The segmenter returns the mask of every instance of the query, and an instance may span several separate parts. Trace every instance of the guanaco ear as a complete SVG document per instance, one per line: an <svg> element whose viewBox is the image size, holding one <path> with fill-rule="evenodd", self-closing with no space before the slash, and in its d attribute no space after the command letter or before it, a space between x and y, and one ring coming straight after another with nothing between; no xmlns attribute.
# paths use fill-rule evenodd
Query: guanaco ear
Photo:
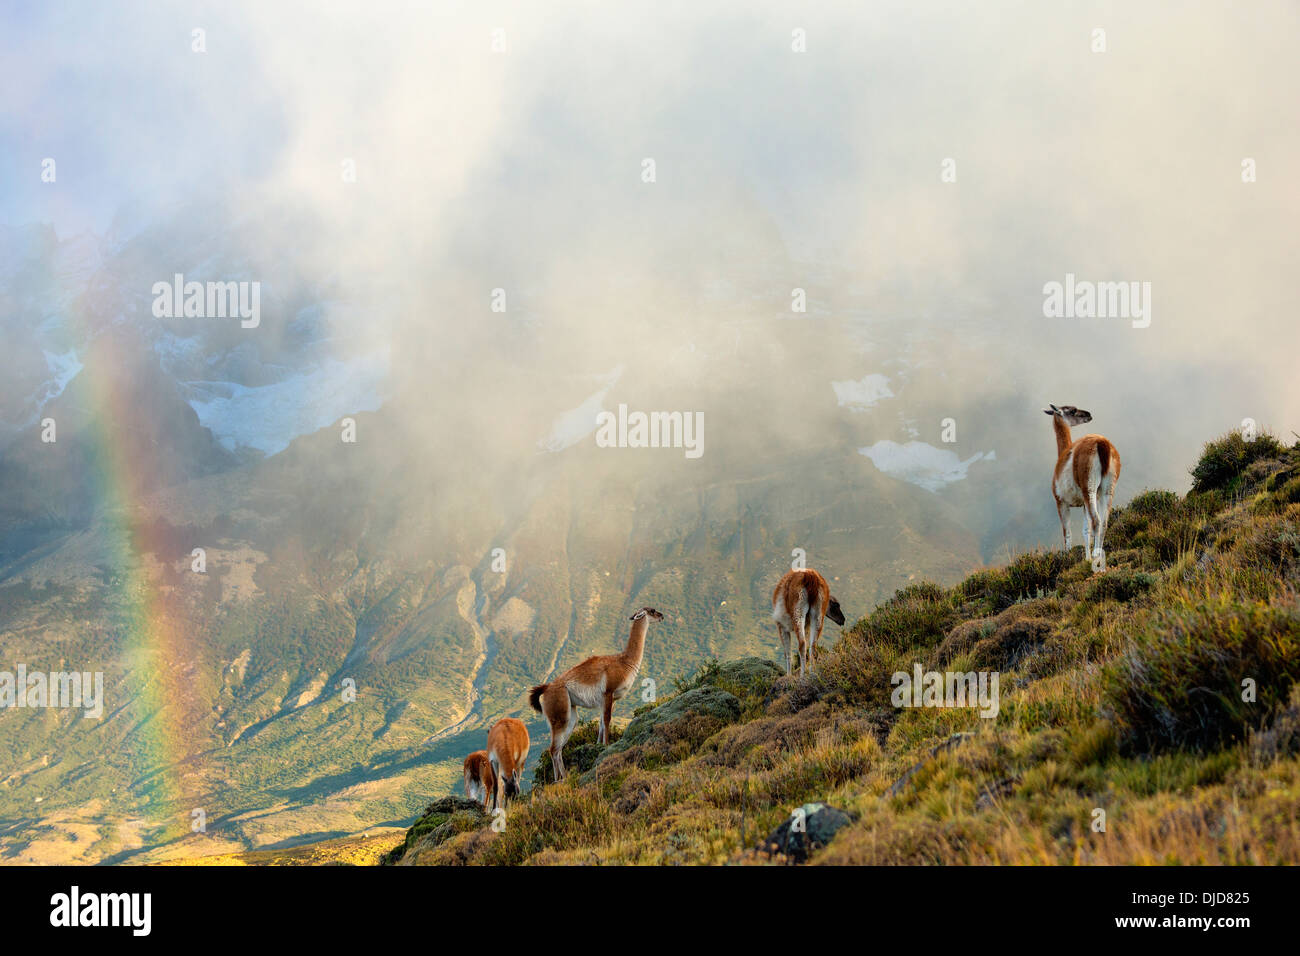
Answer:
<svg viewBox="0 0 1300 956"><path fill-rule="evenodd" d="M640 619L646 616L647 608L642 608L629 618L629 620L635 621Z"/></svg>
<svg viewBox="0 0 1300 956"><path fill-rule="evenodd" d="M1042 410L1046 415L1053 416L1057 413L1051 408L1047 408Z"/></svg>

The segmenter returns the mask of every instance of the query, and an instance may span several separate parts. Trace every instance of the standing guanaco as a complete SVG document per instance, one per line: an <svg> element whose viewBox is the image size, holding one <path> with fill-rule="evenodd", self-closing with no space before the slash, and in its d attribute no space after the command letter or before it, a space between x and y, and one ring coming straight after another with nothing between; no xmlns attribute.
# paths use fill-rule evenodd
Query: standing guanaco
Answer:
<svg viewBox="0 0 1300 956"><path fill-rule="evenodd" d="M1092 421L1090 412L1075 407L1050 405L1044 412L1052 417L1058 455L1053 475L1052 488L1062 528L1065 550L1071 547L1069 516L1071 507L1085 508L1084 539L1085 556L1105 567L1104 536L1121 468L1120 456L1114 445L1101 435L1091 434L1072 442L1070 427Z"/></svg>
<svg viewBox="0 0 1300 956"><path fill-rule="evenodd" d="M562 750L578 721L578 708L594 708L603 706L598 742L607 744L613 703L625 695L637 677L643 656L647 629L650 623L663 620L663 615L653 608L644 607L629 618L632 622L628 643L621 654L590 657L566 671L550 682L532 687L528 697L530 705L547 718L551 731L550 751L555 781L563 780L565 773Z"/></svg>
<svg viewBox="0 0 1300 956"><path fill-rule="evenodd" d="M530 746L529 734L523 722L515 718L506 717L497 721L489 731L487 743L487 754L495 780L492 792L492 810L502 807L507 799L515 797L520 793L520 782Z"/></svg>
<svg viewBox="0 0 1300 956"><path fill-rule="evenodd" d="M463 767L466 798L482 803L484 810L488 811L490 801L495 791L495 776L486 750L478 750L466 756Z"/></svg>
<svg viewBox="0 0 1300 956"><path fill-rule="evenodd" d="M791 632L797 637L801 678L812 666L813 649L822 632L825 617L829 616L837 625L844 626L845 619L838 601L830 594L829 585L821 574L811 569L789 571L780 580L773 592L772 618L776 624L785 655L787 676L792 672L791 645Z"/></svg>

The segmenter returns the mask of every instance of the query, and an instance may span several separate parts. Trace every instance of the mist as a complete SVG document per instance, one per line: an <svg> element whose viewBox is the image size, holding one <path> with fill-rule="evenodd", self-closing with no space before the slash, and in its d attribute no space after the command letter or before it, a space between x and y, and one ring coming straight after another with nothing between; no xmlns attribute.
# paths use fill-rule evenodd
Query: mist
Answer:
<svg viewBox="0 0 1300 956"><path fill-rule="evenodd" d="M1049 402L1082 406L1125 453L1121 501L1147 485L1183 489L1200 443L1251 419L1286 436L1297 421L1296 336L1287 279L1297 251L1296 78L1290 39L1300 14L1289 6L1079 4L1066 10L999 5L718 3L574 4L202 4L181 13L143 4L6 12L1 44L11 81L1 124L4 222L52 224L61 240L84 233L109 238L108 269L130 270L122 308L145 309L152 281L253 278L267 287L259 328L222 330L222 348L250 346L272 362L302 301L316 299L329 332L320 346L342 361L372 356L388 418L428 474L504 489L548 455L592 444L597 409L703 412L709 428L699 462L666 451L627 467L714 478L763 460L916 441L974 463L932 493L965 511L991 509L989 534L1022 511L1033 515L1023 543L1054 530L1045 484L1054 446L1040 409ZM1121 318L1046 318L1043 286L1066 279L1151 283L1150 327ZM890 394L855 406L836 399L874 375ZM57 183L41 182L42 158L58 160ZM804 290L806 312L791 311L793 290ZM941 442L945 420L956 424L956 442Z"/></svg>

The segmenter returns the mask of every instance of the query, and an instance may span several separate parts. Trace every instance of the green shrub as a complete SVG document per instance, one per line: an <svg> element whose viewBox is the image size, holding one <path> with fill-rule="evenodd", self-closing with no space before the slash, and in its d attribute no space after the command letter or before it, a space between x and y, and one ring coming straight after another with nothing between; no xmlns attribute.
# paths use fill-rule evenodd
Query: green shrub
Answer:
<svg viewBox="0 0 1300 956"><path fill-rule="evenodd" d="M1113 570L1108 573L1091 578L1084 592L1084 600L1091 602L1110 600L1126 603L1153 587L1157 580L1157 576L1148 572L1119 570Z"/></svg>
<svg viewBox="0 0 1300 956"><path fill-rule="evenodd" d="M1300 450L1300 443L1297 443L1297 448L1291 450L1288 455L1290 462L1287 466L1275 472L1268 477L1264 485L1265 490L1272 493L1276 493L1286 485L1290 483L1295 479L1300 479L1300 456L1295 453Z"/></svg>
<svg viewBox="0 0 1300 956"><path fill-rule="evenodd" d="M982 570L968 577L956 590L965 599L983 601L993 614L1002 611L1023 599L1039 598L1054 589L1061 574L1076 562L1070 553L1057 550L1027 552L1019 556L1006 567Z"/></svg>
<svg viewBox="0 0 1300 956"><path fill-rule="evenodd" d="M1143 543L1141 537L1153 523L1164 523L1174 518L1180 508L1180 498L1175 492L1164 490L1145 490L1124 506L1113 510L1109 518L1105 543L1110 550L1125 547L1141 547Z"/></svg>
<svg viewBox="0 0 1300 956"><path fill-rule="evenodd" d="M1282 444L1273 436L1267 433L1261 433L1252 441L1246 441L1239 432L1234 431L1205 445L1201 457L1191 471L1193 481L1192 492L1203 492L1220 489L1233 494L1241 488L1243 474L1251 464L1262 459L1279 457L1284 451Z"/></svg>
<svg viewBox="0 0 1300 956"><path fill-rule="evenodd" d="M1143 492L1122 508L1113 511L1107 528L1105 545L1110 552L1123 548L1146 549L1164 563L1170 563L1183 553L1189 551L1204 534L1208 518L1222 508L1225 503L1220 492L1210 492L1181 499L1171 491L1156 490Z"/></svg>
<svg viewBox="0 0 1300 956"><path fill-rule="evenodd" d="M836 690L850 703L893 710L890 698L892 690L891 677L897 671L910 671L916 656L908 650L897 648L885 642L870 642L864 630L856 628L841 638L823 662L819 662L818 674L828 685Z"/></svg>
<svg viewBox="0 0 1300 956"><path fill-rule="evenodd" d="M1147 753L1182 748L1207 750L1244 737L1248 729L1261 727L1288 698L1293 684L1300 678L1300 612L1258 604L1253 606L1227 605L1172 611L1152 621L1136 639L1132 647L1103 673L1103 692L1107 708L1120 728L1127 752ZM1254 680L1257 701L1242 701L1244 679Z"/></svg>
<svg viewBox="0 0 1300 956"><path fill-rule="evenodd" d="M1281 486L1275 493L1276 498L1283 503L1293 503L1300 502L1300 476L1291 479Z"/></svg>
<svg viewBox="0 0 1300 956"><path fill-rule="evenodd" d="M878 606L844 635L839 643L845 643L845 638L855 636L869 644L885 644L898 649L936 645L959 618L948 592L929 581L898 590L893 597Z"/></svg>

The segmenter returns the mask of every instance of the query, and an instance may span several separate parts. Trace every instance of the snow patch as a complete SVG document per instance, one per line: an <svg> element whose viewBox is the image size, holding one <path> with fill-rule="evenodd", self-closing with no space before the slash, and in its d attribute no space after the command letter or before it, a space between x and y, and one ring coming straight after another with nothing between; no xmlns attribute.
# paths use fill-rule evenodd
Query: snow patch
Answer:
<svg viewBox="0 0 1300 956"><path fill-rule="evenodd" d="M549 452L558 452L575 444L594 432L597 426L597 417L603 409L603 403L609 392L623 374L624 366L620 365L605 377L605 382L602 388L588 397L582 404L557 416L547 436L538 442L540 449Z"/></svg>
<svg viewBox="0 0 1300 956"><path fill-rule="evenodd" d="M346 414L378 410L383 404L382 389L388 373L388 356L384 351L346 362L330 359L310 370L276 383L258 387L249 387L230 382L186 382L193 391L207 397L190 400L203 427L209 428L221 444L231 451L243 446L257 449L270 456L284 449L296 437L316 431L333 423Z"/></svg>
<svg viewBox="0 0 1300 956"><path fill-rule="evenodd" d="M835 392L838 404L855 412L861 412L876 405L882 399L895 397L886 376L873 372L858 381L832 381L831 386Z"/></svg>
<svg viewBox="0 0 1300 956"><path fill-rule="evenodd" d="M30 402L39 412L47 403L57 398L63 393L67 386L83 367L77 357L75 349L60 353L55 353L42 349L49 376L31 397Z"/></svg>
<svg viewBox="0 0 1300 956"><path fill-rule="evenodd" d="M869 458L878 469L889 476L914 484L934 493L948 485L965 478L971 465L982 460L991 461L995 459L994 451L980 452L962 461L954 451L938 448L924 442L912 441L901 444L886 439L859 449L859 453Z"/></svg>

